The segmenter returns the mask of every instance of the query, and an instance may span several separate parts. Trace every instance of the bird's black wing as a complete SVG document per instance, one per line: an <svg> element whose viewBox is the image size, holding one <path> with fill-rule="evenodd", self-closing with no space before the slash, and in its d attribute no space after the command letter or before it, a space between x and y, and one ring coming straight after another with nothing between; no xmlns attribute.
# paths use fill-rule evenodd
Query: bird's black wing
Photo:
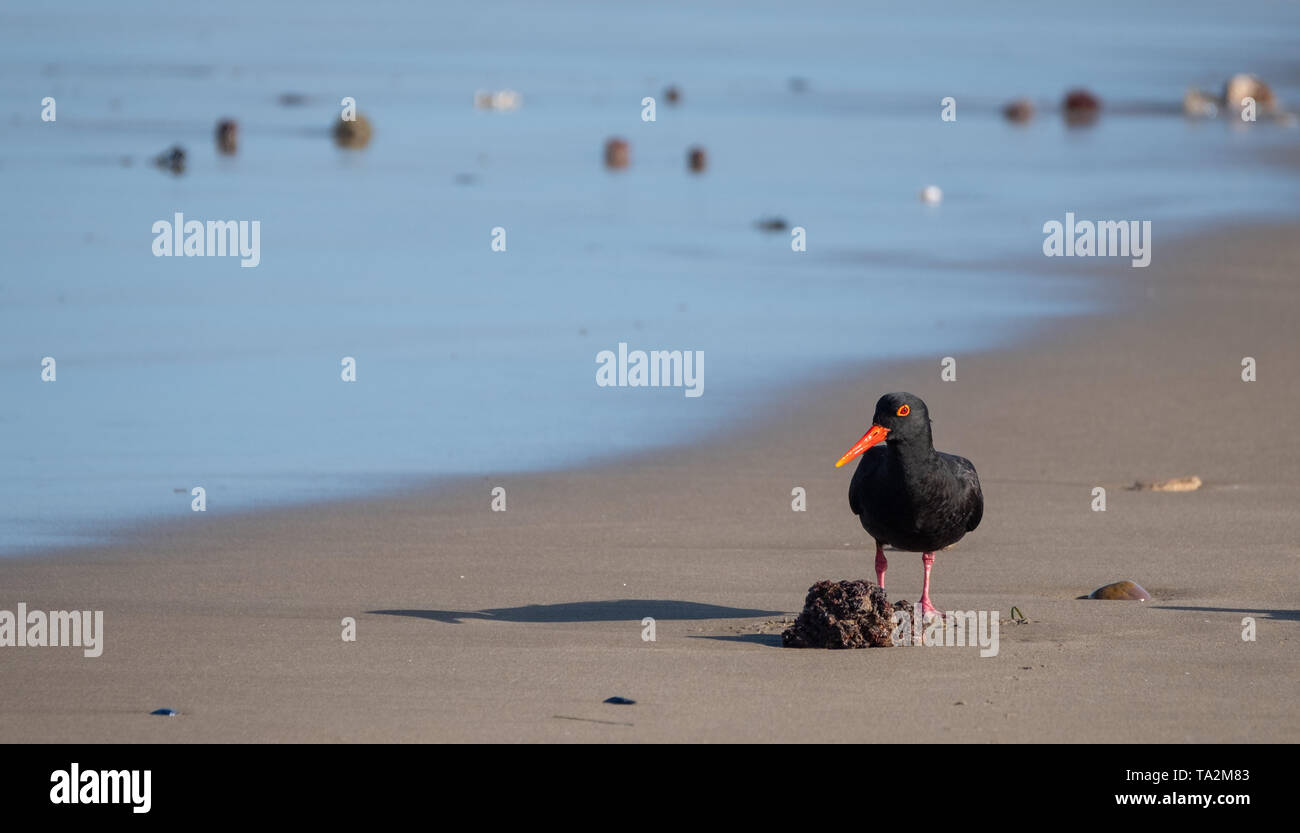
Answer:
<svg viewBox="0 0 1300 833"><path fill-rule="evenodd" d="M982 492L977 472L970 460L960 456L939 452L939 456L943 459L956 478L959 485L954 499L957 503L957 509L965 519L965 528L968 532L976 529L982 519L984 504Z"/></svg>
<svg viewBox="0 0 1300 833"><path fill-rule="evenodd" d="M887 450L884 446L878 445L868 450L861 458L850 485L849 496L850 509L857 515L861 515L863 503L870 491L870 483L880 469L884 466Z"/></svg>

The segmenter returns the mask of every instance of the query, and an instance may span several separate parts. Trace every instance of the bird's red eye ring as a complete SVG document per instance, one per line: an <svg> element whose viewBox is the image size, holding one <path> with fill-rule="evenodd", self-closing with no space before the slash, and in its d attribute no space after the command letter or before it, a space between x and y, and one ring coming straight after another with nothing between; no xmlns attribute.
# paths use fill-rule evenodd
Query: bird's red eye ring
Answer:
<svg viewBox="0 0 1300 833"><path fill-rule="evenodd" d="M908 416L910 412L910 406L904 403L897 411L897 416L902 417Z"/></svg>

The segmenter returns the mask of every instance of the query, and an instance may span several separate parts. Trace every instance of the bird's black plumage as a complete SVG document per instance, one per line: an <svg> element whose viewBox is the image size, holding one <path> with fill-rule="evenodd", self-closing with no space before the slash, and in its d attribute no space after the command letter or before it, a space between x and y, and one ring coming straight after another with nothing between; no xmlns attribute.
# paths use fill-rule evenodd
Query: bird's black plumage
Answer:
<svg viewBox="0 0 1300 833"><path fill-rule="evenodd" d="M890 545L899 550L924 553L937 551L953 544L979 525L983 512L983 495L974 465L965 457L934 451L927 407L923 401L908 392L884 395L877 403L873 423L889 430L885 444L872 447L861 458L848 490L850 506L865 528L880 544Z"/></svg>

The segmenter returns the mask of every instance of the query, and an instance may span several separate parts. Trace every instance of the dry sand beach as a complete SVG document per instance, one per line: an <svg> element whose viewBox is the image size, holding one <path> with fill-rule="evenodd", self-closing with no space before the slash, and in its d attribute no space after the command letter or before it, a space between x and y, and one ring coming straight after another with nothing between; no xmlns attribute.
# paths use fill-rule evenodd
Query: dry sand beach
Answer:
<svg viewBox="0 0 1300 833"><path fill-rule="evenodd" d="M940 382L938 359L838 371L831 382L798 383L774 396L771 409L713 441L586 470L492 477L396 498L315 506L141 529L114 546L0 562L6 606L25 601L30 609L102 608L107 638L102 658L53 648L5 651L0 695L0 741L1070 741L1300 741L1296 700L1300 489L1300 369L1296 362L1300 256L1297 226L1233 228L1180 241L1161 235L1151 267L1081 265L1120 311L1052 324L1015 349L958 356L958 381ZM878 394L910 389L929 402L937 447L969 456L979 468L988 505L982 527L935 561L933 596L941 609L1023 611L1027 624L1003 623L999 655L983 659L975 648L899 648L853 651L783 650L776 621L793 618L814 580L871 577L871 543L846 505L850 470L832 464L866 428ZM920 595L920 557L893 552L889 576L890 599ZM1099 584L1134 579L1155 596L1146 604L1078 600ZM1186 475L1202 477L1204 487L1185 494L1130 490L1132 482ZM494 485L508 489L508 512L489 511ZM340 619L357 618L357 642L342 642ZM807 512L790 511L794 486L807 488ZM1258 360L1258 381L1240 380L1245 356ZM643 642L641 619L657 619L657 641ZM1095 486L1107 489L1107 511L1090 509ZM1256 619L1258 640L1242 641L1242 619ZM174 720L148 716L159 706L180 710ZM634 698L634 706L604 705L610 695Z"/></svg>

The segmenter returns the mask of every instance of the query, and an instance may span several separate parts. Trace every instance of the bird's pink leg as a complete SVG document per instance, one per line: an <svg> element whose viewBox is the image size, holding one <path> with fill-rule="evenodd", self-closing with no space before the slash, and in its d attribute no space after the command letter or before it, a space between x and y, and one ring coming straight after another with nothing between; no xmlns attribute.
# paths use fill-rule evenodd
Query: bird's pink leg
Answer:
<svg viewBox="0 0 1300 833"><path fill-rule="evenodd" d="M930 574L934 560L934 556L932 552L927 552L922 555L924 572L922 595L920 601L921 614L922 618L931 613L935 614L942 618L946 618L945 614L933 606L930 600L929 594Z"/></svg>
<svg viewBox="0 0 1300 833"><path fill-rule="evenodd" d="M885 575L887 567L887 560L883 552L883 547L877 542L875 561L875 568L879 587L883 589L885 585Z"/></svg>

